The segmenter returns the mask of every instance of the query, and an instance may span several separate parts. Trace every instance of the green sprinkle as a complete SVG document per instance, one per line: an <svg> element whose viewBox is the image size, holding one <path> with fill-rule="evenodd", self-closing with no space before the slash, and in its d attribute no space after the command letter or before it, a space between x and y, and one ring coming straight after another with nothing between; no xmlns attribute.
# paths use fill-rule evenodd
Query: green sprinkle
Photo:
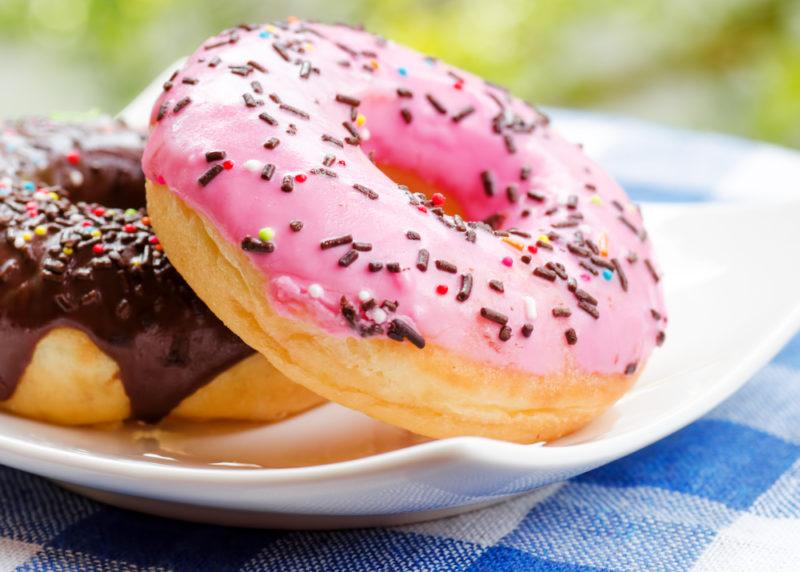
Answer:
<svg viewBox="0 0 800 572"><path fill-rule="evenodd" d="M270 227L265 227L259 230L258 235L259 239L266 242L271 241L275 235L275 230Z"/></svg>
<svg viewBox="0 0 800 572"><path fill-rule="evenodd" d="M138 214L138 212L137 210L132 208L127 208L129 209L126 209L124 214L127 216L132 216Z"/></svg>

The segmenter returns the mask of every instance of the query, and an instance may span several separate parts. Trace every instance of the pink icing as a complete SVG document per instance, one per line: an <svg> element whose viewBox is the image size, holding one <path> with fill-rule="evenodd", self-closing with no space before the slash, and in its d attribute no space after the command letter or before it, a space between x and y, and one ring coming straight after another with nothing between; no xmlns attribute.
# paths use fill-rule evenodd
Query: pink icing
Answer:
<svg viewBox="0 0 800 572"><path fill-rule="evenodd" d="M536 109L472 75L362 31L339 26L295 23L229 31L212 39L193 54L155 104L152 117L153 128L142 164L151 181L165 181L181 199L215 223L223 236L237 245L266 226L275 230L273 253L248 252L251 261L268 279L268 297L279 312L308 319L332 334L357 336L377 321L372 333L383 336L398 317L424 337L427 352L442 347L484 362L542 375L562 369L567 351L581 369L616 374L648 357L665 325L661 288L645 263L651 256L639 213L616 183L574 145L560 138ZM469 218L479 221L499 212L506 217L501 227L522 229L532 237L509 236L523 251L483 228L471 229L476 242L469 242L460 222L447 215L443 218L463 230L449 228L427 202L423 204L402 190L369 160L371 155L377 162L412 170L460 202ZM566 280L548 281L532 273L547 262L556 262L597 300L598 320L582 309ZM588 249L592 245L608 246L604 260L617 259L627 278L627 292L617 272L605 280L602 267L567 249L567 242ZM342 123L351 120L351 105L337 100L337 94L360 100L357 110L367 120L357 127L362 144L339 146L322 138L327 134L340 141L351 135ZM350 244L322 250L321 240L346 235L373 246L345 268L338 262L351 248ZM356 308L366 299L398 301L397 311L358 310L354 326L340 312L342 295ZM220 150L232 164L203 186L197 180L218 161L208 162L205 153ZM483 307L507 315L511 338L501 341L501 325L480 315ZM528 250L540 235L555 231L561 236L532 255ZM473 289L465 302L457 299L463 273L473 276ZM426 272L416 267L419 248L431 252ZM263 180L257 168L266 163L276 165L271 181ZM495 193L488 197L481 173L490 171ZM375 201L353 188L355 183L379 194ZM437 259L456 266L456 274L437 269ZM285 176L293 179L293 192L280 190ZM279 106L279 101L308 114L308 119ZM553 308L568 308L571 316L554 317ZM471 106L475 110L456 122L453 117ZM386 270L391 261L401 264L399 274ZM562 221L576 221L580 226L553 228ZM578 342L569 345L566 330L575 331ZM280 143L267 150L263 143L274 136ZM382 262L383 270L370 272L369 262ZM534 325L529 338L520 331L525 323ZM290 230L292 220L303 221L302 231ZM489 285L490 279L502 282L502 293ZM176 111L176 104L188 96L192 101ZM265 111L278 125L258 118ZM412 97L401 97L397 88L410 90ZM321 168L337 173L335 178L320 172ZM418 234L419 240L408 239L408 230ZM586 262L598 275L578 265ZM243 94L256 100L249 107ZM528 197L529 191L545 200Z"/></svg>

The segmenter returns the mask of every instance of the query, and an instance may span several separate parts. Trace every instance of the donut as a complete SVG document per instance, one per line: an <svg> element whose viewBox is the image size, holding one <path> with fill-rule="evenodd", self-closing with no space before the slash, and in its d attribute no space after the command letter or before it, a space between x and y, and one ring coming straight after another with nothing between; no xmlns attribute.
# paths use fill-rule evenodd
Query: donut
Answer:
<svg viewBox="0 0 800 572"><path fill-rule="evenodd" d="M156 422L168 415L192 419L226 418L269 421L295 413L318 403L321 398L289 381L224 325L196 296L165 257L144 210L144 177L141 171L142 135L104 117L85 123L62 123L33 118L0 124L0 408L26 417L69 425L108 423L129 419Z"/></svg>
<svg viewBox="0 0 800 572"><path fill-rule="evenodd" d="M578 429L608 409L637 379L653 349L663 341L666 317L657 269L639 209L606 172L553 130L546 115L502 89L469 73L357 28L293 21L261 26L240 26L207 40L172 77L154 104L143 161L150 214L167 253L195 291L227 325L292 380L335 402L431 438L474 435L526 443L553 439Z"/></svg>

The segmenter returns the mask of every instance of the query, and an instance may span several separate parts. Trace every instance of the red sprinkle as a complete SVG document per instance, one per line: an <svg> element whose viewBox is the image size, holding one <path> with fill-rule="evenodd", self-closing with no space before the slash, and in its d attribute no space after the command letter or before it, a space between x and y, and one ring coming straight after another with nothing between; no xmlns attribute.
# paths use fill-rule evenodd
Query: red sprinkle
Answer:
<svg viewBox="0 0 800 572"><path fill-rule="evenodd" d="M81 158L79 152L76 150L70 152L66 154L66 160L72 165L77 165L80 161Z"/></svg>
<svg viewBox="0 0 800 572"><path fill-rule="evenodd" d="M159 244L159 240L158 237L154 236L151 236L149 239L149 243L152 244Z"/></svg>
<svg viewBox="0 0 800 572"><path fill-rule="evenodd" d="M449 290L447 285L439 284L441 285L437 285L436 290L437 294L442 295L443 295L447 294L448 290Z"/></svg>
<svg viewBox="0 0 800 572"><path fill-rule="evenodd" d="M166 181L163 175L158 175L156 180L159 185L163 185L167 182Z"/></svg>
<svg viewBox="0 0 800 572"><path fill-rule="evenodd" d="M84 227L88 227L93 225L92 221L88 220L85 220L80 224Z"/></svg>
<svg viewBox="0 0 800 572"><path fill-rule="evenodd" d="M345 160L341 159L337 161L340 166L346 166L346 164Z"/></svg>
<svg viewBox="0 0 800 572"><path fill-rule="evenodd" d="M444 205L446 199L444 195L441 193L436 192L432 195L431 199L432 203L436 206L440 206Z"/></svg>
<svg viewBox="0 0 800 572"><path fill-rule="evenodd" d="M427 208L425 206L421 205L417 207L420 212L427 213Z"/></svg>
<svg viewBox="0 0 800 572"><path fill-rule="evenodd" d="M94 244L92 248L93 253L98 254L103 254L105 250L103 245L101 244Z"/></svg>
<svg viewBox="0 0 800 572"><path fill-rule="evenodd" d="M105 213L105 209L102 207L97 207L91 212L96 216L103 216Z"/></svg>
<svg viewBox="0 0 800 572"><path fill-rule="evenodd" d="M463 81L459 81L455 83L454 83L453 87L458 90L461 90L463 87Z"/></svg>
<svg viewBox="0 0 800 572"><path fill-rule="evenodd" d="M123 230L128 233L131 233L136 232L136 227L132 224L126 224L123 226Z"/></svg>
<svg viewBox="0 0 800 572"><path fill-rule="evenodd" d="M306 175L301 173L302 174L296 174L294 178L296 182L301 183L305 182L307 180L307 176Z"/></svg>
<svg viewBox="0 0 800 572"><path fill-rule="evenodd" d="M511 267L513 263L513 262L512 258L508 257L504 257L502 260L502 264L508 267Z"/></svg>
<svg viewBox="0 0 800 572"><path fill-rule="evenodd" d="M223 168L226 170L231 170L234 166L234 162L230 160L225 160L222 164Z"/></svg>
<svg viewBox="0 0 800 572"><path fill-rule="evenodd" d="M536 254L538 250L537 246L534 244L532 244L527 247L527 249L528 251L533 254Z"/></svg>

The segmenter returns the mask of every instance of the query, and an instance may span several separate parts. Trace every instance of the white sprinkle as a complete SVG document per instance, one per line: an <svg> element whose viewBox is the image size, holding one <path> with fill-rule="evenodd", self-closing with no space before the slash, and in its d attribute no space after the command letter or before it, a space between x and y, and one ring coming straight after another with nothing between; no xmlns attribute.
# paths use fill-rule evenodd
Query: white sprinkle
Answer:
<svg viewBox="0 0 800 572"><path fill-rule="evenodd" d="M14 241L14 244L15 248L20 249L24 248L26 242L21 236L17 236Z"/></svg>
<svg viewBox="0 0 800 572"><path fill-rule="evenodd" d="M316 299L322 297L324 293L324 289L319 284L313 283L308 288L308 293L310 297Z"/></svg>
<svg viewBox="0 0 800 572"><path fill-rule="evenodd" d="M366 302L371 299L372 299L372 296L370 292L366 290L362 290L358 293L358 297L361 302Z"/></svg>
<svg viewBox="0 0 800 572"><path fill-rule="evenodd" d="M251 159L246 161L243 165L244 169L251 172L256 173L261 172L264 166L264 163L256 159Z"/></svg>
<svg viewBox="0 0 800 572"><path fill-rule="evenodd" d="M592 234L592 227L586 224L580 224L578 228L580 232L584 234L585 238Z"/></svg>
<svg viewBox="0 0 800 572"><path fill-rule="evenodd" d="M76 170L72 170L69 175L70 182L73 187L78 187L82 185L84 181L84 177L81 172Z"/></svg>
<svg viewBox="0 0 800 572"><path fill-rule="evenodd" d="M363 128L360 134L360 138L365 141L369 140L371 136L369 129L365 128Z"/></svg>
<svg viewBox="0 0 800 572"><path fill-rule="evenodd" d="M524 296L523 298L525 305L525 310L527 319L532 321L537 318L537 307L535 299L529 296Z"/></svg>
<svg viewBox="0 0 800 572"><path fill-rule="evenodd" d="M371 319L377 324L381 324L385 322L387 318L387 314L381 307L377 307L367 312L367 316Z"/></svg>

